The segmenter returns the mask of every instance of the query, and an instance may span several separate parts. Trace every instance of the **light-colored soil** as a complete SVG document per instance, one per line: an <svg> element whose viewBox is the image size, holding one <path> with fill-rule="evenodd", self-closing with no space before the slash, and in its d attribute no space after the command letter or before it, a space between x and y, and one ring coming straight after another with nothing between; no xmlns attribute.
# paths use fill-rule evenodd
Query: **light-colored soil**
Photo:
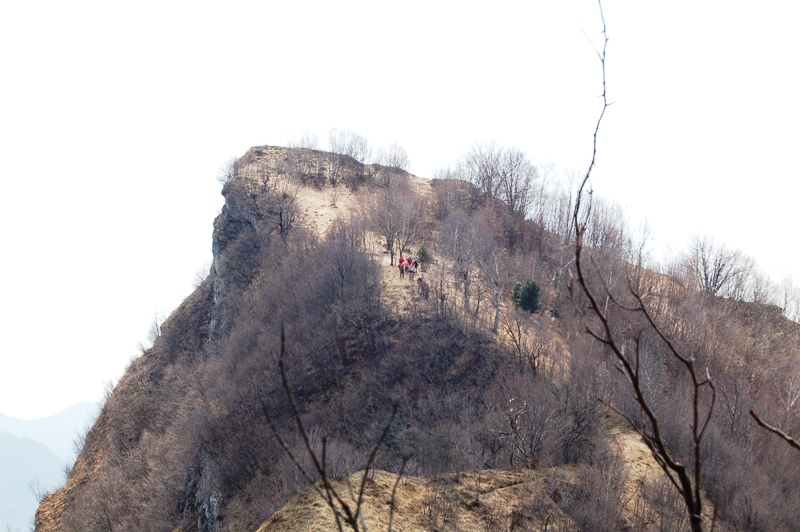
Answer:
<svg viewBox="0 0 800 532"><path fill-rule="evenodd" d="M324 235L336 219L353 209L356 204L356 195L346 187L341 186L334 189L330 188L318 189L310 187L301 187L297 196L302 214L302 219L306 226L312 229L320 236Z"/></svg>
<svg viewBox="0 0 800 532"><path fill-rule="evenodd" d="M360 202L364 201L365 193L355 193L344 185L334 188L329 186L321 189L305 186L300 186L297 197L303 219L307 226L315 231L319 236L323 236L334 221L339 217L357 208ZM410 176L410 181L415 190L423 196L430 196L432 192L432 180L414 176Z"/></svg>
<svg viewBox="0 0 800 532"><path fill-rule="evenodd" d="M627 428L611 430L613 439L625 459L629 477L633 481L643 479L652 481L665 474L655 461L650 450L644 442L639 434Z"/></svg>
<svg viewBox="0 0 800 532"><path fill-rule="evenodd" d="M315 231L318 236L323 237L336 219L354 211L365 200L366 192L355 193L345 186L341 186L334 190L330 187L319 189L303 186L298 191L297 200L305 225ZM409 311L414 298L419 299L417 283L407 275L404 280L400 278L398 267L390 265L390 255L381 244L381 237L372 233L368 239L373 245L372 254L381 260L385 297L393 303L393 308L402 311ZM420 195L427 196L432 195L432 180L410 176L411 184Z"/></svg>

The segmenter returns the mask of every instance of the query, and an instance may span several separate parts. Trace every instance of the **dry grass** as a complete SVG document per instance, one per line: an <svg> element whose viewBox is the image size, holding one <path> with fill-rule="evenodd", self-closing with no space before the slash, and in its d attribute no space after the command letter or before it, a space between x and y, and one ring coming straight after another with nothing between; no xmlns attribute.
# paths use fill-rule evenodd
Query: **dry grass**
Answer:
<svg viewBox="0 0 800 532"><path fill-rule="evenodd" d="M392 531L418 532L456 530L463 532L516 530L521 509L531 507L532 501L540 501L540 507L546 509L541 518L527 510L525 530L544 530L543 515L548 514L550 530L572 529L575 525L551 499L548 491L553 483L575 483L575 466L562 466L557 468L471 471L435 479L416 477L403 477L398 485ZM312 489L296 496L259 528L258 532L336 531L333 514L322 499ZM625 499L633 501L641 496L636 490L642 485L639 480L653 481L663 475L641 438L630 430L616 426L610 430L612 440L622 453L629 474ZM392 488L397 479L395 474L376 470L365 491L363 513L367 531L388 531ZM349 478L355 492L362 475L360 471ZM342 493L349 493L347 481L337 481L336 488ZM624 513L627 521L632 518L634 504L630 501ZM638 500L639 510L645 502Z"/></svg>
<svg viewBox="0 0 800 532"><path fill-rule="evenodd" d="M465 532L478 532L509 529L517 503L537 492L545 475L545 471L519 470L497 470L464 473L436 481L415 477L404 477L398 484L392 530L399 532L410 532L436 530L457 530ZM316 492L310 490L295 497L270 519L259 528L258 532L320 531L336 530L336 525L331 512ZM366 530L381 531L388 530L392 488L397 478L395 474L377 470L367 488L363 511ZM362 473L357 473L349 478L354 487L360 480ZM339 481L337 488L347 493L346 481Z"/></svg>
<svg viewBox="0 0 800 532"><path fill-rule="evenodd" d="M307 227L313 230L319 237L323 237L336 219L355 210L364 199L361 192L354 192L345 186L337 186L336 205L332 205L331 186L320 189L301 185L297 198L303 221ZM380 257L386 299L391 302L390 307L402 312L410 311L408 303L415 297L419 297L417 284L408 277L401 279L397 267L390 264L389 254L384 252L379 235L371 234L369 239L373 247L372 252L374 256ZM411 175L410 179L412 186L420 195L428 197L432 194L432 180Z"/></svg>

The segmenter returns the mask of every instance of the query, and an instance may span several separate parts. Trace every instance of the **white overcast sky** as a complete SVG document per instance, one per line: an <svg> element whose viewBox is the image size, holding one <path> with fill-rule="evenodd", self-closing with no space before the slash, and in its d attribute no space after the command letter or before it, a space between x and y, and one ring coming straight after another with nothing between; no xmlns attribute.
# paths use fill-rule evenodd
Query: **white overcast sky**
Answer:
<svg viewBox="0 0 800 532"><path fill-rule="evenodd" d="M600 102L600 67L588 38L601 41L597 3L591 0L399 2L354 1L168 2L7 1L0 2L0 143L1 209L0 412L27 419L52 414L77 402L100 399L103 382L119 378L157 312L169 314L191 291L194 274L210 262L212 222L223 203L214 177L220 165L254 145L285 144L290 134L310 130L323 138L330 127L353 129L379 146L397 142L408 150L414 173L427 178L434 169L452 164L477 141L493 141L525 150L536 164L555 164L559 173L585 168ZM601 132L594 190L626 206L634 225L648 217L657 250L684 248L691 234L709 234L756 258L774 281L790 274L800 282L799 251L795 247L800 110L799 9L794 1L605 1L604 6L610 39L607 61L610 107Z"/></svg>

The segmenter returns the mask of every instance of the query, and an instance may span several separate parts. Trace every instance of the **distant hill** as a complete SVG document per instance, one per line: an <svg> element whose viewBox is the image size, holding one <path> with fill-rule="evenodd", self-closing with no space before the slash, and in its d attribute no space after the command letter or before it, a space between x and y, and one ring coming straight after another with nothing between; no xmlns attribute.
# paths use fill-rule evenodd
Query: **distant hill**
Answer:
<svg viewBox="0 0 800 532"><path fill-rule="evenodd" d="M22 438L28 438L44 444L64 462L72 462L75 457L73 442L78 434L84 430L87 425L97 415L97 403L86 402L74 405L54 415L33 420L24 420L0 414L0 431Z"/></svg>
<svg viewBox="0 0 800 532"><path fill-rule="evenodd" d="M29 482L38 480L39 486L43 489L51 491L61 485L64 479L63 467L65 462L45 445L31 439L19 437L0 431L0 530L28 530L39 502L27 488Z"/></svg>

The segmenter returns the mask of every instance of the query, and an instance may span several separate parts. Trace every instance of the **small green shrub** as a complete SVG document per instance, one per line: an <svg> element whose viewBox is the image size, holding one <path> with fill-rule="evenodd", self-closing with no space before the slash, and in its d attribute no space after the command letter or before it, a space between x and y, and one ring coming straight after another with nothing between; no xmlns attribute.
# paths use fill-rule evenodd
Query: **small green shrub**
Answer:
<svg viewBox="0 0 800 532"><path fill-rule="evenodd" d="M541 288L537 282L529 279L523 283L515 282L512 292L512 299L518 307L533 313L539 310L539 296Z"/></svg>
<svg viewBox="0 0 800 532"><path fill-rule="evenodd" d="M416 256L418 261L422 266L423 271L427 270L427 265L433 260L433 256L426 246L422 244L417 251Z"/></svg>

